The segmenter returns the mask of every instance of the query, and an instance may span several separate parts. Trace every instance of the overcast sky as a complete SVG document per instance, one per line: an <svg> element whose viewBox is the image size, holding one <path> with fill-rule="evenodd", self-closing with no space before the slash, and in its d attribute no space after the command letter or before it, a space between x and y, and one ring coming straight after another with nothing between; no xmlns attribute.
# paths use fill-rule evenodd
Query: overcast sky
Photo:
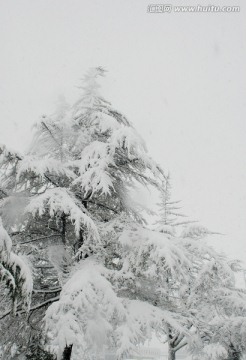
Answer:
<svg viewBox="0 0 246 360"><path fill-rule="evenodd" d="M209 228L227 234L214 240L218 249L223 249L232 256L244 259L246 254L246 124L245 120L246 106L246 10L243 0L214 1L212 5L240 5L240 13L172 13L155 14L147 13L148 2L141 0L8 0L0 0L0 27L1 55L0 78L0 142L20 150L24 150L30 138L30 127L42 115L52 112L58 97L63 93L69 102L74 101L79 94L77 86L85 71L92 66L103 66L108 70L107 78L103 80L103 94L113 105L127 116L146 141L150 153L172 176L174 197L182 200L185 213ZM185 5L200 3L195 1L171 0L168 4ZM200 5L211 5L211 1L201 0Z"/></svg>

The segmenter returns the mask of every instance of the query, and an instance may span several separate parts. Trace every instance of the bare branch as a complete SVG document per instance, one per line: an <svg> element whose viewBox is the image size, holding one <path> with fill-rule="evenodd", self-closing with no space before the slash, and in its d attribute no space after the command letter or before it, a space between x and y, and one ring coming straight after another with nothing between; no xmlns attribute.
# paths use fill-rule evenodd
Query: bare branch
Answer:
<svg viewBox="0 0 246 360"><path fill-rule="evenodd" d="M58 234L52 234L54 235L45 236L30 240L25 242L19 243L19 245L21 245L33 242L38 241L49 238L55 237L59 237L62 235ZM16 243L15 246L17 245Z"/></svg>
<svg viewBox="0 0 246 360"><path fill-rule="evenodd" d="M59 300L60 298L60 296L56 296L56 297L49 299L31 308L30 307L30 312L34 311L43 307Z"/></svg>
<svg viewBox="0 0 246 360"><path fill-rule="evenodd" d="M1 320L7 316L12 312L12 307L11 309L6 311L5 313L1 314L0 315L0 320ZM17 304L17 310L18 308L22 303L21 302Z"/></svg>
<svg viewBox="0 0 246 360"><path fill-rule="evenodd" d="M48 290L37 289L33 289L33 292L36 293L53 293L60 292L61 290L61 288L57 288Z"/></svg>

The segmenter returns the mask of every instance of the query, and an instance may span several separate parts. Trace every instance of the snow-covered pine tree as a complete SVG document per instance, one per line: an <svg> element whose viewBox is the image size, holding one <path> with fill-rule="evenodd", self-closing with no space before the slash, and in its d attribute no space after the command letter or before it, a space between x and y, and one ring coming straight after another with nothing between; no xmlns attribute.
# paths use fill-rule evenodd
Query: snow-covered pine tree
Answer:
<svg viewBox="0 0 246 360"><path fill-rule="evenodd" d="M180 334L175 330L170 329L171 335L171 341L168 342L170 352L175 353L186 345L196 359L225 359L227 353L230 354L230 347L228 350L228 341L236 351L237 355L244 353L245 333L236 330L237 318L239 315L245 314L246 296L245 290L236 287L235 279L238 272L242 270L237 261L230 261L225 256L218 253L207 244L205 238L209 235L214 233L201 226L193 225L184 230L180 237L184 247L189 250L192 265L189 270L189 282L178 287L178 290L174 291L176 295L181 301L182 311L190 314L193 318L189 325L189 329L195 334L199 334L200 343L193 344L186 340L184 334ZM232 334L228 337L228 333L222 331L223 325L226 330L228 322L234 325L235 332L231 326L230 331L238 335L233 337Z"/></svg>
<svg viewBox="0 0 246 360"><path fill-rule="evenodd" d="M166 328L161 337L162 341L168 345L168 360L174 360L178 351L185 347L195 356L200 359L222 359L226 358L227 350L226 341L222 341L221 331L223 320L231 314L230 321L237 323L234 316L244 309L246 304L245 291L235 287L235 273L239 270L235 262L229 261L206 244L205 238L210 232L202 226L191 226L178 236L144 229L133 224L128 232L124 231L119 240L126 251L123 255L125 272L132 274L131 283L123 292L128 295L129 290L133 291L134 296L154 305L160 309L164 309L179 315L179 324L183 326L181 330L166 323ZM237 343L242 348L245 341L244 333L238 337L240 326L237 328ZM235 310L230 312L230 308Z"/></svg>
<svg viewBox="0 0 246 360"><path fill-rule="evenodd" d="M80 359L82 353L88 358L103 345L117 348L118 357L123 356L139 342L150 336L150 328L155 327L161 328L165 321L173 321L173 326L181 327L172 314L162 310L157 311L152 304L145 303L138 299L120 297L125 278L132 276L121 271L120 261L118 226L125 218L138 224L143 223L143 219L138 211L132 207L128 197L128 190L137 183L157 185L163 175L162 171L147 154L144 142L124 116L112 108L110 104L101 97L96 79L105 72L100 68L90 70L83 82L84 93L81 98L70 110L68 106L61 106L58 112L49 117L44 116L37 125L33 143L28 153L24 155L17 154L2 147L1 153L2 177L2 186L5 196L1 204L1 209L5 222L9 228L17 233L16 244L31 254L36 266L38 275L34 280L33 302L30 310L34 319L42 317L42 310L50 305L45 316L47 335L51 351L55 352L59 359ZM135 318L134 311L143 307L147 316L142 320ZM113 221L116 225L110 228L106 225Z"/></svg>
<svg viewBox="0 0 246 360"><path fill-rule="evenodd" d="M189 220L183 221L184 214L180 213L179 201L172 201L170 177L168 173L163 182L161 190L161 198L159 214L160 218L156 223L158 231L166 234L170 239L179 238L185 248L189 250L189 254L192 265L188 268L189 274L187 274L189 282L185 284L185 282L179 283L173 277L173 272L169 270L166 274L167 291L166 289L169 306L173 306L173 298L182 308L182 312L188 314L193 318L187 327L192 331L199 331L201 344L197 343L195 347L199 354L198 357L205 356L212 356L219 359L227 353L232 353L234 348L234 355L241 353L244 341L241 336L239 341L229 340L230 347L227 346L227 341L222 341L222 337L218 336L221 332L218 326L214 326L211 322L219 319L221 314L225 311L227 299L227 291L234 290L234 305L237 309L236 315L239 310L236 304L242 304L245 300L242 289L236 289L234 280L235 272L238 268L234 266L236 262L231 262L216 252L206 244L205 238L209 235L218 235L218 233L210 231L203 226L195 225L190 225L195 222ZM184 346L189 347L189 338L187 342L185 333L180 334L176 330L169 327L169 334L164 341L168 343L169 355L169 359L175 359L175 354ZM206 279L210 288L211 293L217 291L215 285L225 290L220 300L221 310L215 300L208 303L208 298L204 297L204 291L198 293L197 286L202 286L204 280L199 277L204 275L204 268L210 268L211 272ZM215 275L213 273L214 267L207 264L214 261L220 265L220 275L216 285L212 280ZM231 284L227 283L228 289L223 281L226 273L227 278L230 272ZM196 304L187 299L196 298ZM207 327L203 326L207 321ZM228 335L224 337L228 340ZM175 230L179 227L179 231Z"/></svg>
<svg viewBox="0 0 246 360"><path fill-rule="evenodd" d="M122 115L109 107L108 103L98 94L98 87L95 79L103 74L101 69L92 70L85 79L86 87L85 95L73 106L73 118L75 119L76 133L82 134L83 142L79 139L76 144L83 145L81 156L77 148L74 154L79 176L73 183L73 191L80 196L88 211L99 219L97 226L102 243L103 253L100 249L100 257L105 267L98 267L97 263L93 262L91 267L91 259L99 252L96 248L90 253L85 246L84 234L79 243L80 247L77 256L84 259L82 271L79 269L63 288L60 301L50 307L45 318L48 329L54 328L54 312L59 320L56 326L55 340L54 347L59 339L64 338L64 331L69 339L69 330L66 326L66 318L62 311L64 302L74 310L74 301L82 303L83 312L76 313L72 322L74 327L73 334L77 333L80 337L67 340L66 347L63 353L65 359L73 343L72 352L78 357L83 353L85 358L90 356L89 348L98 343L98 339L102 338L107 345L115 347L119 356L123 356L139 341L150 335L150 328L163 326L163 322L166 318L179 328L181 327L176 319L172 319L172 314L161 310L158 317L154 316L155 310L152 304L145 304L146 316L142 322L140 315L137 322L132 316L138 305L139 310L143 305L139 298L132 298L132 290L128 295L131 299L125 300L122 288L126 288L127 282L132 275L123 270L122 255L122 250L119 244L119 234L125 230L129 221L139 224L143 222L140 214L131 207L127 198L128 189L136 183L157 185L157 179L163 176L162 172L147 155L143 141ZM88 281L85 269L90 269L89 274L94 274L90 283L94 293L92 306L88 309L84 299L85 293L76 291L77 295L72 303L67 300L74 297L72 290L77 278L84 274L87 285ZM84 311L90 314L95 313L95 308L98 317L96 323L102 324L101 328L90 320L90 328L84 334L82 330L76 331L76 320L81 317L81 324L85 315ZM106 316L97 310L97 303L102 303L107 310ZM103 288L96 289L99 283L103 284ZM131 282L136 282L136 275ZM83 288L80 283L80 289L86 288L86 284ZM122 230L122 223L126 225Z"/></svg>
<svg viewBox="0 0 246 360"><path fill-rule="evenodd" d="M180 237L170 234L151 230L146 227L140 211L133 206L128 193L138 183L160 187L165 178L159 166L148 156L144 142L126 118L112 107L100 94L98 81L105 73L102 68L89 70L82 83L83 94L72 108L63 102L52 116L43 116L37 126L32 144L27 154L21 155L2 146L0 152L2 201L1 210L4 223L14 240L14 246L27 254L35 265L32 301L26 333L34 338L40 332L40 323L43 336L39 344L46 343L45 351L54 353L59 360L93 359L104 349L114 348L119 359L132 352L137 345L153 335L166 336L169 342L175 344L170 353L170 359L174 359L177 349L187 344L193 350L204 340L204 334L216 343L214 328L211 317L205 318L211 305L214 313L218 301L224 310L229 302L226 291L233 283L224 279L232 279L231 267L200 240L202 232L194 229L187 231ZM40 353L39 346L34 347L27 342L21 348L34 360ZM208 298L210 294L214 296L210 303ZM238 292L234 291L235 295L238 302ZM217 288L216 299L213 290Z"/></svg>
<svg viewBox="0 0 246 360"><path fill-rule="evenodd" d="M195 222L191 220L185 220L186 216L180 211L181 207L179 206L180 200L172 200L172 186L171 182L170 173L164 176L160 190L160 202L156 205L158 205L158 219L155 225L157 230L164 233L173 235L176 234L176 229L183 227Z"/></svg>

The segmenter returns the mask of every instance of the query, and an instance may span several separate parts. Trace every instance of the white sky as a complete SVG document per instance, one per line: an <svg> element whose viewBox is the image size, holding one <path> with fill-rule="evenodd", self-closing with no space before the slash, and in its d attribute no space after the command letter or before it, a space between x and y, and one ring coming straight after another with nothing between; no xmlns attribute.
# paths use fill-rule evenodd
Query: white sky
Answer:
<svg viewBox="0 0 246 360"><path fill-rule="evenodd" d="M184 212L193 219L198 219L203 225L227 235L214 240L216 245L234 257L245 258L246 252L246 125L245 121L246 105L246 43L245 39L246 21L246 12L243 0L214 1L212 5L241 5L241 13L191 13L151 14L147 13L148 2L141 0L0 0L0 32L1 54L0 79L0 142L21 150L27 145L30 135L30 127L42 114L51 112L59 95L64 94L70 102L77 98L79 79L89 67L99 65L108 68L108 76L103 82L103 95L119 110L126 114L146 141L150 154L172 174L174 198L182 199ZM172 0L167 2L178 5L211 5L210 1Z"/></svg>

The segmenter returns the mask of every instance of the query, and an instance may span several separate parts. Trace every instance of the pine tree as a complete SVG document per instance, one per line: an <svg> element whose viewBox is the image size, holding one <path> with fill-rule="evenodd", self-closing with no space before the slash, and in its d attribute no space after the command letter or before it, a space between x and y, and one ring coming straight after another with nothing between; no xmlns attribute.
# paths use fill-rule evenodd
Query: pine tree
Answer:
<svg viewBox="0 0 246 360"><path fill-rule="evenodd" d="M90 268L91 259L95 259L92 268L97 269L96 263L107 263L106 269L115 267L111 248L104 230L105 224L111 220L128 217L140 224L143 220L141 216L131 205L127 198L127 193L131 186L137 182L157 186L158 178L162 178L162 171L147 155L144 142L123 115L112 108L110 104L101 97L98 91L97 78L103 74L103 70L99 68L90 70L84 80L84 95L71 109L64 105L51 117L44 116L36 126L36 132L31 148L26 155L17 154L3 147L1 159L3 172L2 183L6 195L2 205L5 221L11 229L16 228L18 233L17 244L29 250L31 245L36 265L45 276L38 276L34 281L36 287L33 296L32 312L41 311L47 306L58 299L59 286L62 290L59 301L50 306L51 312L60 311L59 318L63 317L63 298L71 297L73 293L72 288L66 293L66 286L74 286L74 278L79 271L80 262ZM111 289L110 277L104 269L104 276L96 273L95 294L98 298L95 306L102 301L103 290L96 286L104 280L105 285L114 296L116 304L112 304L112 298L105 299L118 315L120 323L126 321L128 304L122 304L122 299L117 297L116 289ZM58 333L59 343L63 343L63 349L59 356L67 357L69 347L75 355L77 346L89 347L84 341L69 340L69 336L61 340ZM117 325L114 320L115 315L102 312L102 320L112 331ZM122 354L139 341L140 335L128 340L130 345L119 345ZM48 333L55 331L56 321L52 318L51 324L46 314L46 322L50 327ZM83 291L90 288L89 279L85 278ZM77 304L72 303L71 312L76 311ZM12 208L22 209L26 209L13 214ZM79 326L83 336L82 322ZM54 344L53 350L57 351Z"/></svg>
<svg viewBox="0 0 246 360"><path fill-rule="evenodd" d="M180 212L181 207L179 206L180 200L176 201L172 201L172 197L171 188L172 190L170 175L168 172L168 175L165 175L160 190L160 203L157 204L159 208L159 213L158 211L159 218L156 223L158 232L159 231L167 234L174 235L178 227L183 227L195 222L191 220L183 220L187 216Z"/></svg>
<svg viewBox="0 0 246 360"><path fill-rule="evenodd" d="M203 237L208 233L206 229L194 226L186 229L178 236L171 232L150 230L146 225L143 214L133 206L129 194L131 189L139 183L146 186L151 185L159 189L166 179L162 170L148 155L144 142L124 115L116 110L101 95L98 80L106 74L102 68L95 68L86 74L81 87L83 91L78 101L71 107L62 101L55 113L50 116L43 116L36 125L34 138L27 154L19 154L2 146L0 150L1 184L1 213L6 229L12 234L14 248L27 254L34 265L34 284L28 322L23 319L24 310L17 305L18 318L15 322L15 329L26 328L26 341L16 344L31 358L56 356L58 360L96 359L103 349L115 349L117 358L122 358L134 351L135 347L154 335L165 336L170 345L170 360L175 359L176 352L185 345L194 353L204 354L212 351L214 344L221 344L220 355L225 352L222 341L218 337L219 315L221 311L235 321L234 316L245 303L245 294L236 289L233 280L234 266L204 243ZM176 206L170 199L169 188L162 193L166 208L164 216L165 226L179 226L174 218L170 224L170 216L177 216ZM5 320L10 314L9 309L4 315ZM38 342L29 340L40 338ZM38 336L41 329L43 336Z"/></svg>
<svg viewBox="0 0 246 360"><path fill-rule="evenodd" d="M189 247L189 250L192 255L192 265L188 284L181 286L176 294L182 300L183 310L194 316L193 320L189 325L190 329L197 332L200 336L201 344L189 344L183 335L177 334L175 330L172 335L172 340L169 346L175 352L184 346L188 347L193 354L198 353L197 359L207 358L224 359L228 351L228 340L234 343L233 347L242 347L245 342L245 333L241 333L236 342L234 337L232 341L232 336L228 337L224 329L228 328L228 321L231 325L231 329L235 334L235 325L232 323L238 323L237 316L245 312L246 292L235 285L235 276L237 272L242 270L239 265L238 261L230 261L224 256L219 254L206 244L205 239L206 235L214 234L203 227L193 225L182 233L182 241L185 247ZM237 357L241 351L236 351Z"/></svg>
<svg viewBox="0 0 246 360"><path fill-rule="evenodd" d="M234 272L233 267L235 263L226 262L228 261L206 245L205 238L209 235L214 235L219 233L210 231L203 226L191 225L195 221L182 221L183 214L179 212L180 208L178 205L179 201L172 201L171 192L170 175L166 176L161 189L161 201L159 205L160 209L159 213L160 219L156 222L157 230L167 235L173 241L175 237L182 239L183 246L188 240L188 246L192 261L188 271L189 282L182 281L182 286L179 285L173 277L173 271L167 272L166 277L167 288L166 291L169 306L173 306L173 297L179 302L183 312L192 316L199 310L200 317L196 316L196 320L194 324L194 319L187 325L194 333L194 329L198 330L201 335L201 343L204 343L202 347L197 343L196 350L199 354L199 360L207 351L212 357L212 349L217 358L223 357L227 353L233 353L222 339L218 340L218 335L221 331L221 327L215 326L209 323L212 320L219 319L219 314L225 311L225 303L220 304L221 308L218 314L219 304L216 305L217 309L213 309L216 302L209 302L204 296L204 287L199 293L197 289L198 284L202 286L204 279L200 275L204 276L204 269L211 269L207 273L207 280L212 292L217 291L218 284L223 287L225 292L221 297L220 302L226 301L226 293L229 289L223 283L223 278L226 273L221 272L216 284L213 281L215 268L213 266L209 267L209 262L215 261L220 265L221 269L232 266L230 272L231 282L226 285L234 289L235 303L240 300L242 294L241 290L235 288L234 277ZM189 341L187 341L186 336L169 327L165 342L167 342L169 351L169 359L175 359L178 351L185 346L189 347ZM198 241L202 243L201 249L196 248ZM209 308L210 316L203 312ZM182 227L177 236L177 228ZM195 303L189 301L196 298ZM241 337L240 341L241 345L244 341ZM217 343L216 349L212 346ZM203 326L207 321L207 327ZM238 357L239 351L235 351ZM194 343L190 348L193 349ZM226 314L228 317L228 309Z"/></svg>

